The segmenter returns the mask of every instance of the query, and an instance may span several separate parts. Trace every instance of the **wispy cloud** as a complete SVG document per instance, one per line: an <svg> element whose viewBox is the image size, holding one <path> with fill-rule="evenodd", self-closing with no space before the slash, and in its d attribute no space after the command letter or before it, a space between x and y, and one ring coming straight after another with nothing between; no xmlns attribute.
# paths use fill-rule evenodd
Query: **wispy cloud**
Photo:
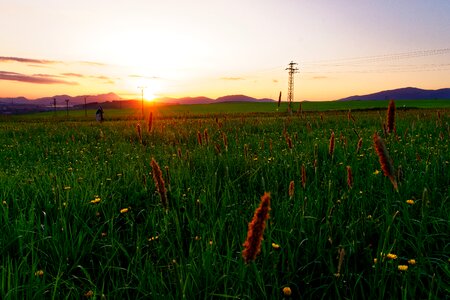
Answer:
<svg viewBox="0 0 450 300"><path fill-rule="evenodd" d="M54 64L63 63L60 61L49 60L35 59L26 58L16 57L10 57L0 56L0 62L9 62L11 61L23 63L42 64Z"/></svg>
<svg viewBox="0 0 450 300"><path fill-rule="evenodd" d="M278 83L279 81L276 79L272 79L273 84L274 83Z"/></svg>
<svg viewBox="0 0 450 300"><path fill-rule="evenodd" d="M133 74L128 76L131 78L140 78L153 80L157 80L161 79L161 77L155 76L149 76L139 75Z"/></svg>
<svg viewBox="0 0 450 300"><path fill-rule="evenodd" d="M92 66L103 67L108 66L108 64L98 62L86 61L80 61L76 63L78 63L84 65Z"/></svg>
<svg viewBox="0 0 450 300"><path fill-rule="evenodd" d="M0 56L0 62L16 62L30 64L29 66L40 67L43 65L56 64L78 64L82 65L91 66L104 67L109 65L107 64L98 62L86 61L75 61L77 62L50 60L40 59L30 58L14 57Z"/></svg>
<svg viewBox="0 0 450 300"><path fill-rule="evenodd" d="M82 78L86 77L84 75L76 73L62 73L61 75L68 77L73 77Z"/></svg>
<svg viewBox="0 0 450 300"><path fill-rule="evenodd" d="M56 78L60 78L57 76L45 74L40 74L28 75L19 73L3 71L0 71L0 80L4 80L24 82L28 83L41 84L59 84L74 85L78 85L78 83L76 82L71 82L59 79Z"/></svg>
<svg viewBox="0 0 450 300"><path fill-rule="evenodd" d="M329 79L329 77L327 76L313 76L312 79L315 80Z"/></svg>
<svg viewBox="0 0 450 300"><path fill-rule="evenodd" d="M61 75L68 77L73 77L87 79L94 79L103 81L103 83L108 84L115 84L114 80L111 78L107 76L102 75L96 76L89 76L77 73L61 73Z"/></svg>
<svg viewBox="0 0 450 300"><path fill-rule="evenodd" d="M241 80L245 80L245 78L239 77L221 77L220 79L222 80L235 81Z"/></svg>

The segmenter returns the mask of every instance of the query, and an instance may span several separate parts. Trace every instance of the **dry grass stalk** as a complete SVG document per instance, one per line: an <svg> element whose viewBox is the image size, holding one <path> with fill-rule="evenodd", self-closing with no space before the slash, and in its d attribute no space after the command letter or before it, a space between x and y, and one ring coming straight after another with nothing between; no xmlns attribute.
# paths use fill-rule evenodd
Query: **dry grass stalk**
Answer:
<svg viewBox="0 0 450 300"><path fill-rule="evenodd" d="M226 134L224 133L222 133L223 142L225 150L226 151L228 151L228 139Z"/></svg>
<svg viewBox="0 0 450 300"><path fill-rule="evenodd" d="M347 184L349 189L351 189L353 186L353 179L352 170L350 166L348 166L346 167L347 171Z"/></svg>
<svg viewBox="0 0 450 300"><path fill-rule="evenodd" d="M182 151L180 147L178 147L177 150L177 155L180 160L182 157Z"/></svg>
<svg viewBox="0 0 450 300"><path fill-rule="evenodd" d="M261 197L261 201L259 207L255 210L254 215L251 221L248 226L247 238L243 245L244 249L242 252L243 260L247 263L254 260L261 250L261 244L263 239L263 235L266 225L266 221L269 217L270 205L270 193L266 193Z"/></svg>
<svg viewBox="0 0 450 300"><path fill-rule="evenodd" d="M166 180L169 187L170 187L170 177L169 166L165 166L166 176Z"/></svg>
<svg viewBox="0 0 450 300"><path fill-rule="evenodd" d="M333 156L334 152L335 144L335 135L333 131L332 131L329 142L329 155L332 156Z"/></svg>
<svg viewBox="0 0 450 300"><path fill-rule="evenodd" d="M202 146L202 136L200 132L201 131L197 131L197 140L199 145Z"/></svg>
<svg viewBox="0 0 450 300"><path fill-rule="evenodd" d="M154 158L152 158L151 162L152 174L155 185L158 192L160 196L161 202L166 211L168 210L168 206L167 191L165 187L165 183L163 177L162 172L158 164Z"/></svg>
<svg viewBox="0 0 450 300"><path fill-rule="evenodd" d="M392 161L390 157L387 149L383 141L378 135L376 132L373 137L376 152L379 158L379 161L382 169L385 176L389 178L395 189L397 190L398 188L397 182L395 176L395 172Z"/></svg>
<svg viewBox="0 0 450 300"><path fill-rule="evenodd" d="M390 133L395 132L395 115L396 109L394 100L390 100L388 107L387 116L387 133Z"/></svg>
<svg viewBox="0 0 450 300"><path fill-rule="evenodd" d="M220 154L221 152L221 148L219 144L218 143L214 143L215 150L217 154Z"/></svg>
<svg viewBox="0 0 450 300"><path fill-rule="evenodd" d="M204 137L205 144L208 145L209 143L209 138L207 128L205 128L204 131L203 135Z"/></svg>
<svg viewBox="0 0 450 300"><path fill-rule="evenodd" d="M301 180L303 189L307 188L306 187L306 169L304 165L302 165L301 172Z"/></svg>
<svg viewBox="0 0 450 300"><path fill-rule="evenodd" d="M150 112L148 120L148 132L151 132L153 123L153 116L152 112Z"/></svg>
<svg viewBox="0 0 450 300"><path fill-rule="evenodd" d="M347 116L348 120L349 123L351 120L354 122L356 121L351 112L351 108L348 112Z"/></svg>
<svg viewBox="0 0 450 300"><path fill-rule="evenodd" d="M248 154L249 148L248 144L244 144L244 157L247 158Z"/></svg>
<svg viewBox="0 0 450 300"><path fill-rule="evenodd" d="M356 153L360 153L359 152L362 146L362 142L363 142L362 138L359 138L357 145Z"/></svg>
<svg viewBox="0 0 450 300"><path fill-rule="evenodd" d="M287 134L285 139L289 149L292 149L293 147L292 139L291 139Z"/></svg>
<svg viewBox="0 0 450 300"><path fill-rule="evenodd" d="M337 273L335 275L336 277L340 277L340 274L343 261L346 253L345 252L344 248L340 248L339 251L339 260L338 264Z"/></svg>
<svg viewBox="0 0 450 300"><path fill-rule="evenodd" d="M139 140L139 141L142 145L142 134L141 127L139 123L137 123L136 128L137 133Z"/></svg>

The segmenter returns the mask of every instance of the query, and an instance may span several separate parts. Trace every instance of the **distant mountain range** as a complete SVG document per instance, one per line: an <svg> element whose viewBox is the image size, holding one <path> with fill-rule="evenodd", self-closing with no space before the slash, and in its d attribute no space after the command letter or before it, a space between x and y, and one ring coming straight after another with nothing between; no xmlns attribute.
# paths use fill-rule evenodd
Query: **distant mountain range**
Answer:
<svg viewBox="0 0 450 300"><path fill-rule="evenodd" d="M172 98L158 98L154 100L158 103L173 104L210 104L214 103L237 102L275 102L275 100L266 98L259 99L251 97L244 95L228 95L230 96L225 96L214 99L205 97L194 97Z"/></svg>
<svg viewBox="0 0 450 300"><path fill-rule="evenodd" d="M357 95L337 100L340 101L366 100L388 100L392 99L397 100L423 100L427 99L431 100L440 99L450 99L450 88L447 88L435 90L428 90L410 87L405 88L401 88L392 90L388 90L366 95Z"/></svg>
<svg viewBox="0 0 450 300"><path fill-rule="evenodd" d="M109 94L91 95L87 95L77 96L73 97L68 95L57 95L50 97L45 97L32 100L24 97L8 98L0 98L0 104L17 105L23 105L27 104L43 106L53 106L55 99L57 106L66 105L65 99L69 99L69 106L84 104L85 98L87 103L96 102L100 102L117 100L121 100L123 99L114 93L107 93Z"/></svg>
<svg viewBox="0 0 450 300"><path fill-rule="evenodd" d="M17 105L28 105L49 106L53 106L55 99L57 106L65 106L66 104L65 100L69 100L69 107L80 105L84 105L86 98L86 103L97 103L130 100L128 99L124 99L113 93L107 93L109 94L91 95L85 95L72 97L68 95L57 95L50 97L45 97L31 100L24 97L8 98L0 98L0 104ZM170 104L205 104L231 102L274 102L275 100L266 98L258 99L243 95L230 95L215 99L204 97L193 97L173 98L167 97L154 99L157 103ZM140 99L131 99L134 100L142 100Z"/></svg>
<svg viewBox="0 0 450 300"><path fill-rule="evenodd" d="M18 110L19 105L21 110L46 110L53 107L55 99L57 107L66 107L66 100L69 100L69 107L82 106L86 103L91 107L102 103L120 107L135 106L139 104L142 99L124 99L114 93L96 95L83 95L74 97L67 95L58 95L31 100L24 97L8 98L0 98L0 114ZM387 100L392 99L396 100L443 99L450 99L450 88L434 90L428 90L410 87L383 91L377 93L353 96L337 100L338 101L367 100ZM252 103L261 102L275 102L275 100L266 98L259 99L243 95L229 95L214 99L200 96L196 97L170 98L171 97L158 98L153 101L158 103L175 105L182 104L209 104L213 103L246 102Z"/></svg>

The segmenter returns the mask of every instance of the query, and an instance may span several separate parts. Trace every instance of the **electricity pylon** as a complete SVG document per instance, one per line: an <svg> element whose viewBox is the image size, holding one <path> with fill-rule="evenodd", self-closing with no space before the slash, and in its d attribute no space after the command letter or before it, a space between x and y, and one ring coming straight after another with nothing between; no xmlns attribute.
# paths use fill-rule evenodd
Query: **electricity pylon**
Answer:
<svg viewBox="0 0 450 300"><path fill-rule="evenodd" d="M292 113L292 103L294 96L294 74L297 73L298 73L298 68L297 68L294 66L298 64L291 61L288 68L285 69L289 71L288 88L288 112L291 113Z"/></svg>

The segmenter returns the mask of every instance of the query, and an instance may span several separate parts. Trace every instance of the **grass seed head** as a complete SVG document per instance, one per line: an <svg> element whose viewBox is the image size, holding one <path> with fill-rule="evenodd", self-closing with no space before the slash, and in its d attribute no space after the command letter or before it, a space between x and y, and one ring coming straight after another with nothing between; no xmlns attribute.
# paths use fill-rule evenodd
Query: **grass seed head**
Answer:
<svg viewBox="0 0 450 300"><path fill-rule="evenodd" d="M261 201L259 207L255 210L254 215L251 221L248 226L247 238L243 245L244 249L242 252L243 260L247 263L254 260L261 250L261 244L263 239L263 235L266 225L266 221L269 217L270 205L270 193L266 193L261 197Z"/></svg>
<svg viewBox="0 0 450 300"><path fill-rule="evenodd" d="M386 129L387 133L391 133L395 131L395 113L396 109L394 100L390 100L388 107L387 114L387 119L386 124L387 122Z"/></svg>
<svg viewBox="0 0 450 300"><path fill-rule="evenodd" d="M167 191L165 186L165 182L163 178L162 172L158 164L154 158L152 158L151 162L152 174L155 185L158 192L160 196L161 202L163 206L166 210L168 210L168 206Z"/></svg>
<svg viewBox="0 0 450 300"><path fill-rule="evenodd" d="M378 135L376 132L373 136L373 139L376 153L377 153L382 170L383 170L384 176L388 177L396 190L398 190L398 187L397 182L395 176L393 164L388 152L388 151L383 141Z"/></svg>

